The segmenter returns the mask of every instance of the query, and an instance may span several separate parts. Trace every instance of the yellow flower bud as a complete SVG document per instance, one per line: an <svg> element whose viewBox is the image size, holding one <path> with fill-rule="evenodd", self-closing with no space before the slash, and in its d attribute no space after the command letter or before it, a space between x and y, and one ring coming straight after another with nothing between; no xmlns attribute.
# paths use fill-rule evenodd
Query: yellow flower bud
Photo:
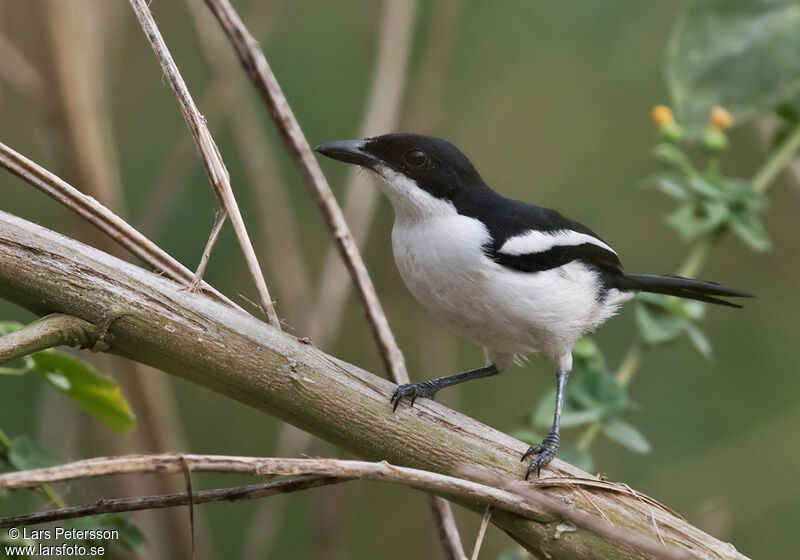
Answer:
<svg viewBox="0 0 800 560"><path fill-rule="evenodd" d="M669 126L675 123L673 114L670 108L664 105L660 105L653 108L652 113L652 117L655 123L662 127Z"/></svg>
<svg viewBox="0 0 800 560"><path fill-rule="evenodd" d="M732 123L732 116L725 109L719 106L712 107L709 125L710 128L717 131L723 131L729 128Z"/></svg>

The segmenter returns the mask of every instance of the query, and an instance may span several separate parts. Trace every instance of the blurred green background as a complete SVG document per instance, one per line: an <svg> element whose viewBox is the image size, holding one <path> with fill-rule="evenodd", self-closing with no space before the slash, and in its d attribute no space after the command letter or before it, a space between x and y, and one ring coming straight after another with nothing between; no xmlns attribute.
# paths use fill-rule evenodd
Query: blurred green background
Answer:
<svg viewBox="0 0 800 560"><path fill-rule="evenodd" d="M421 0L414 15L408 75L396 129L423 132L447 138L467 153L490 185L505 195L553 208L590 226L617 249L629 272L670 273L689 249L662 220L674 203L638 182L659 169L650 152L657 136L649 115L652 106L669 102L664 76L664 47L682 3L627 0L580 2ZM596 470L666 503L695 524L754 558L785 558L794 547L800 485L797 481L800 378L795 351L800 283L798 182L788 173L770 189L771 206L763 216L774 250L756 255L731 236L719 245L701 276L759 295L741 311L711 308L703 325L715 348L709 364L685 340L650 353L630 390L638 408L627 416L652 442L653 452L640 456L604 440L594 445ZM86 183L118 182L121 199L113 203L131 222L191 269L197 264L213 219L214 199L193 146L166 181L164 163L187 132L173 96L127 2L102 0L0 2L0 33L24 55L36 79L15 84L0 76L0 140L83 189ZM441 558L424 494L365 481L257 502L198 506L199 558ZM64 460L119 452L162 451L178 443L185 452L275 456L293 437L274 419L185 382L153 372L172 391L138 396L130 367L110 358L97 364L117 378L134 401L156 407L168 420L174 399L176 422L119 436L100 427L31 377L0 377L0 427L10 435L29 434ZM368 98L384 4L375 0L319 1L237 0L234 4L252 28L261 28L260 41L311 145L358 136ZM316 292L330 240L313 201L281 145L266 114L246 84L230 111L244 111L268 141L271 181L254 184L229 119L212 127L281 314L299 337L306 317L282 303L276 278L287 270L272 258L263 234L267 218L254 189L274 189L286 196L302 253L312 291ZM391 208L381 199L363 253L414 379L423 380L482 364L480 349L451 335L412 299L395 270L390 248ZM541 395L553 387L552 365L536 357L526 367L442 393L440 400L504 432L525 426ZM220 71L204 59L186 2L155 0L150 7L202 113L219 103L208 92ZM108 249L108 245L60 206L6 172L0 173L0 209ZM338 335L323 349L378 374L383 369L361 309L351 293ZM226 227L205 279L243 305L256 298L233 232ZM184 510L133 515L151 539L145 558L176 558L176 541L187 540ZM769 147L757 125L745 125L732 132L732 152L722 163L727 174L750 176L764 160ZM600 330L596 338L614 367L636 333L631 308ZM81 118L80 88L88 90L90 118L99 118L102 164L78 162L90 125ZM43 502L27 494L0 501L0 514L35 511ZM491 526L480 557L494 558L515 544ZM350 169L327 160L320 163L340 200ZM461 534L469 550L480 518L456 507ZM230 51L199 0L192 0L211 39L229 57ZM311 440L293 455L348 456L324 442ZM114 479L98 495L121 495L144 488ZM0 319L32 320L30 313L0 301ZM94 494L78 483L63 492L67 502L79 504ZM220 95L241 86L239 67L231 62ZM198 476L198 487L230 485L238 478ZM18 77L26 68L1 62ZM573 441L579 430L566 430L564 441Z"/></svg>

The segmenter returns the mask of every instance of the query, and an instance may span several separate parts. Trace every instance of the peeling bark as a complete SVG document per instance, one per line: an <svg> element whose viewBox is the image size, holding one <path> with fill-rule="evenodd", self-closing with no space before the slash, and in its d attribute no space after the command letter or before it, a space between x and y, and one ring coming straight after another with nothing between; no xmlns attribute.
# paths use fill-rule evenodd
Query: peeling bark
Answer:
<svg viewBox="0 0 800 560"><path fill-rule="evenodd" d="M290 335L273 328L243 312L182 289L178 284L16 217L0 212L0 296L40 315L64 313L108 328L104 339L112 352L157 368L274 415L362 457L457 476L483 472L512 484L520 484L526 467L519 460L527 445L433 401L418 401L413 408L403 405L393 415L388 400L395 386L388 381L328 355ZM557 459L544 475L563 478L533 483L545 494L587 514L605 517L615 524L686 551L693 559L745 559L732 545L720 542L647 497L601 481ZM561 520L543 512L535 521L495 509L491 521L540 558L618 559L653 559L657 557L581 529L565 532L558 529ZM460 501L480 513L482 504ZM564 477L591 479L584 484Z"/></svg>

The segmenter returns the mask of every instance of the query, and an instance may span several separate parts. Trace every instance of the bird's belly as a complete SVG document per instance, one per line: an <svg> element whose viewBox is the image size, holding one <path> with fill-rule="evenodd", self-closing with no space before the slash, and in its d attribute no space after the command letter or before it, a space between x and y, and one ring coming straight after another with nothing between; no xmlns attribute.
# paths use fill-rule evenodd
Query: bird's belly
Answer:
<svg viewBox="0 0 800 560"><path fill-rule="evenodd" d="M402 226L395 225L392 236L394 253L399 271L409 290L431 314L441 319L458 334L496 352L511 354L542 351L550 355L558 355L566 351L585 333L596 328L617 309L607 310L598 297L599 284L595 272L577 261L556 269L533 273L522 272L499 265L483 253L482 244L490 239L485 227L476 220L461 215L424 223L424 227Z"/></svg>

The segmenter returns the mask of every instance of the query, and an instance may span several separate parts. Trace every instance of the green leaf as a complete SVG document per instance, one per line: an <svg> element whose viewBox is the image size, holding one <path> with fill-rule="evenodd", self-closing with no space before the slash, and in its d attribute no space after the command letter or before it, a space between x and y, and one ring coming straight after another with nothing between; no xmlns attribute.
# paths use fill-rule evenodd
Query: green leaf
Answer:
<svg viewBox="0 0 800 560"><path fill-rule="evenodd" d="M588 424L600 419L607 413L606 407L596 406L592 406L592 408L588 408L581 410L565 410L562 411L561 422L561 427L568 428Z"/></svg>
<svg viewBox="0 0 800 560"><path fill-rule="evenodd" d="M755 214L742 210L736 210L731 215L730 224L733 231L748 247L757 252L763 252L771 249L771 242L760 220Z"/></svg>
<svg viewBox="0 0 800 560"><path fill-rule="evenodd" d="M795 98L800 92L800 13L797 0L694 0L688 3L671 34L667 50L667 69L668 83L679 122L696 134L707 126L711 107L717 105L725 107L733 116L734 124L739 124L771 110L777 105Z"/></svg>
<svg viewBox="0 0 800 560"><path fill-rule="evenodd" d="M595 342L591 337L585 337L580 339L573 349L573 357L577 360L582 360L584 361L598 358L602 358L602 356L599 348Z"/></svg>
<svg viewBox="0 0 800 560"><path fill-rule="evenodd" d="M723 193L710 177L704 177L696 174L689 179L688 184L692 191L699 195L704 196L712 200L720 199Z"/></svg>
<svg viewBox="0 0 800 560"><path fill-rule="evenodd" d="M625 389L619 386L606 365L602 355L597 349L596 354L592 354L587 357L578 355L574 357L574 363L571 386L566 398L564 414L589 410L599 412L602 417L616 414L628 408L631 404ZM571 419L573 421L582 421L583 417L579 416Z"/></svg>
<svg viewBox="0 0 800 560"><path fill-rule="evenodd" d="M800 113L795 107L788 103L784 103L776 107L776 114L790 124L795 125L800 123Z"/></svg>
<svg viewBox="0 0 800 560"><path fill-rule="evenodd" d="M705 334L698 326L690 322L687 322L686 331L689 338L692 343L701 355L707 359L711 359L712 355L712 346Z"/></svg>
<svg viewBox="0 0 800 560"><path fill-rule="evenodd" d="M119 535L119 539L109 540L99 540L91 541L99 545L104 543L109 544L115 544L134 552L139 552L143 546L147 543L147 539L141 531L127 516L117 513L112 513L74 519L69 521L69 524L76 529L87 530L117 530Z"/></svg>
<svg viewBox="0 0 800 560"><path fill-rule="evenodd" d="M701 301L691 300L687 300L672 298L674 302L682 307L684 316L685 316L695 321L701 320L705 315L707 309L707 305Z"/></svg>
<svg viewBox="0 0 800 560"><path fill-rule="evenodd" d="M606 365L602 354L592 339L587 337L578 342L573 351L574 364L569 389L566 395L561 417L561 426L565 428L587 424L605 418L612 417L629 408L631 404L625 388L619 386ZM541 397L533 416L532 422L535 427L551 428L555 407L556 390L552 389Z"/></svg>
<svg viewBox="0 0 800 560"><path fill-rule="evenodd" d="M726 204L719 202L706 200L698 203L689 203L682 206L667 216L666 221L684 240L690 240L709 233L727 221L728 221L730 214Z"/></svg>
<svg viewBox="0 0 800 560"><path fill-rule="evenodd" d="M657 145L653 150L653 154L657 159L663 163L674 165L679 168L687 175L692 176L696 173L689 157L678 147L670 143L664 142Z"/></svg>
<svg viewBox="0 0 800 560"><path fill-rule="evenodd" d="M113 430L121 432L132 429L136 424L135 417L116 382L111 378L100 373L87 363L66 354L55 352L38 352L33 355L36 370L54 388L74 401L82 409Z"/></svg>
<svg viewBox="0 0 800 560"><path fill-rule="evenodd" d="M517 429L519 430L512 431L509 435L526 443L529 445L534 446L540 444L544 438L540 434L530 429Z"/></svg>
<svg viewBox="0 0 800 560"><path fill-rule="evenodd" d="M640 431L630 424L617 418L609 420L603 424L603 432L606 437L635 452L645 454L651 452L651 446L645 437Z"/></svg>
<svg viewBox="0 0 800 560"><path fill-rule="evenodd" d="M790 137L791 133L795 130L795 126L787 124L777 130L774 134L770 144L772 150L776 150L780 148L786 140Z"/></svg>
<svg viewBox="0 0 800 560"><path fill-rule="evenodd" d="M23 327L22 323L11 321L0 321L0 336L3 336L19 330Z"/></svg>
<svg viewBox="0 0 800 560"><path fill-rule="evenodd" d="M653 306L646 304L641 304L636 306L634 311L637 324L643 339L647 344L654 345L663 344L677 338L685 332L687 323L685 318L659 310Z"/></svg>
<svg viewBox="0 0 800 560"><path fill-rule="evenodd" d="M583 470L590 472L594 469L594 463L593 458L589 451L579 449L573 446L565 446L559 450L558 457L562 460L571 464Z"/></svg>
<svg viewBox="0 0 800 560"><path fill-rule="evenodd" d="M651 176L641 183L646 187L652 187L656 188L664 194L676 200L686 200L690 198L691 194L691 189L687 182L685 177L676 173L662 173Z"/></svg>
<svg viewBox="0 0 800 560"><path fill-rule="evenodd" d="M35 557L27 554L17 554L10 556L5 554L5 550L7 546L22 547L23 549L27 549L27 547L36 547L37 543L30 539L19 538L15 539L10 537L7 530L0 531L0 559L13 559L15 560Z"/></svg>
<svg viewBox="0 0 800 560"><path fill-rule="evenodd" d="M552 389L542 396L533 415L533 425L538 427L549 428L552 424L555 408L556 389ZM568 406L566 402L564 407Z"/></svg>
<svg viewBox="0 0 800 560"><path fill-rule="evenodd" d="M9 448L6 455L6 459L13 469L20 471L34 469L51 467L60 464L60 460L43 449L33 440L27 436L17 436L11 440Z"/></svg>
<svg viewBox="0 0 800 560"><path fill-rule="evenodd" d="M22 376L30 372L33 367L33 359L29 356L25 356L19 359L22 361L22 365L19 367L5 367L7 366L0 367L0 375ZM17 362L14 359L11 363Z"/></svg>

